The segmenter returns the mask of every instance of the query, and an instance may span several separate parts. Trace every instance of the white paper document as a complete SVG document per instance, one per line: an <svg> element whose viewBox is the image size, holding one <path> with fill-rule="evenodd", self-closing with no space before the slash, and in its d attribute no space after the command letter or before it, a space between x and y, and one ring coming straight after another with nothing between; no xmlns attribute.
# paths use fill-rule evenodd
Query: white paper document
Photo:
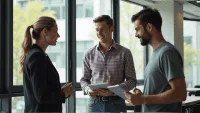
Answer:
<svg viewBox="0 0 200 113"><path fill-rule="evenodd" d="M114 85L112 86L108 86L108 89L111 91L125 100L126 100L126 98L124 94L125 90L118 85Z"/></svg>
<svg viewBox="0 0 200 113"><path fill-rule="evenodd" d="M109 83L101 83L97 84L91 84L87 86L89 86L91 90L102 88L106 88L107 90L108 84Z"/></svg>

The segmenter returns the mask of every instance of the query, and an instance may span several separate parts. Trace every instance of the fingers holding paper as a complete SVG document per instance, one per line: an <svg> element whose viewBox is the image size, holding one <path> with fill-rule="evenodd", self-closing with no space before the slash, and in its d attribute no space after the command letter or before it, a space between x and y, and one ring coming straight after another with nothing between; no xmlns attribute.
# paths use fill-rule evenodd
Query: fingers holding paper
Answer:
<svg viewBox="0 0 200 113"><path fill-rule="evenodd" d="M138 89L135 87L134 89L133 87L133 92L137 94L138 93L140 93L142 96L142 93L140 89Z"/></svg>
<svg viewBox="0 0 200 113"><path fill-rule="evenodd" d="M110 96L114 94L109 90L107 89L99 88L101 89L90 90L92 89L88 90L88 95L92 97L101 96Z"/></svg>
<svg viewBox="0 0 200 113"><path fill-rule="evenodd" d="M127 101L133 104L133 105L137 105L144 104L144 96L143 96L141 91L139 89L135 88L133 90L133 94L129 92L125 92L124 94L127 99Z"/></svg>
<svg viewBox="0 0 200 113"><path fill-rule="evenodd" d="M99 89L98 90L99 94L102 96L110 96L114 94L110 91L111 90L101 88Z"/></svg>
<svg viewBox="0 0 200 113"><path fill-rule="evenodd" d="M90 88L88 91L88 95L92 97L97 97L95 96L99 95L97 88L96 90L91 90Z"/></svg>

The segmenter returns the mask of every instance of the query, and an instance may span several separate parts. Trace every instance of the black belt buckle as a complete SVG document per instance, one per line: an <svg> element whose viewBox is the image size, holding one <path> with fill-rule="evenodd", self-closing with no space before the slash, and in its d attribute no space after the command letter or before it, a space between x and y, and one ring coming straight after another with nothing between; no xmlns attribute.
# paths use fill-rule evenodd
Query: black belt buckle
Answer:
<svg viewBox="0 0 200 113"><path fill-rule="evenodd" d="M101 99L101 101L106 102L110 101L109 100L109 97L106 97L102 96Z"/></svg>

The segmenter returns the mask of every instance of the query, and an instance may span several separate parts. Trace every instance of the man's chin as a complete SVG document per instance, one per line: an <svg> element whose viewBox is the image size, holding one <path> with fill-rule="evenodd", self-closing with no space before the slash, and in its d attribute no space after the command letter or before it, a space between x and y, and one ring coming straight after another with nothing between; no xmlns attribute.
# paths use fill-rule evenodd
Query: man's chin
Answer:
<svg viewBox="0 0 200 113"><path fill-rule="evenodd" d="M105 40L99 40L100 43L105 43Z"/></svg>
<svg viewBox="0 0 200 113"><path fill-rule="evenodd" d="M142 43L141 44L142 46L146 46Z"/></svg>
<svg viewBox="0 0 200 113"><path fill-rule="evenodd" d="M99 42L102 43L106 42L105 41L105 39L103 38L99 38Z"/></svg>
<svg viewBox="0 0 200 113"><path fill-rule="evenodd" d="M142 42L141 41L141 45L144 46L148 45L148 43Z"/></svg>

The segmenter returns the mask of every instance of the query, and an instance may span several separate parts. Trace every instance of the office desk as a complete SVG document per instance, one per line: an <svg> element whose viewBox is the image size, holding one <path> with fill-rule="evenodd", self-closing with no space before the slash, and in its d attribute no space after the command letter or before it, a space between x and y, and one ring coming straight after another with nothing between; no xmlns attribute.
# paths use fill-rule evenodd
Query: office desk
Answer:
<svg viewBox="0 0 200 113"><path fill-rule="evenodd" d="M187 111L188 113L192 113L192 109L196 104L200 102L200 96L187 96L186 100L182 102L182 104L184 111ZM126 102L127 108L130 110L134 110L134 105L130 103L127 101Z"/></svg>
<svg viewBox="0 0 200 113"><path fill-rule="evenodd" d="M200 96L187 96L187 99L186 100L182 102L182 108L183 112L188 113L193 113L194 111L193 112L195 105L196 107L196 104L200 102Z"/></svg>
<svg viewBox="0 0 200 113"><path fill-rule="evenodd" d="M188 106L195 105L195 104L200 102L200 96L187 96L186 100L182 102L182 106Z"/></svg>
<svg viewBox="0 0 200 113"><path fill-rule="evenodd" d="M200 88L187 88L187 92L189 92L193 93L199 90L200 90Z"/></svg>

